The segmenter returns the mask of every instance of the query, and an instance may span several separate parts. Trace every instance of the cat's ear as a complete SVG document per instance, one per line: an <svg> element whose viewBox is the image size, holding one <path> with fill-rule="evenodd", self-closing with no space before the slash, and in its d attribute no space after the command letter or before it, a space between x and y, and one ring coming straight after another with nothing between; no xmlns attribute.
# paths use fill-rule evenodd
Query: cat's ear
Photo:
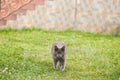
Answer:
<svg viewBox="0 0 120 80"><path fill-rule="evenodd" d="M65 46L64 46L60 49L63 51L65 51Z"/></svg>
<svg viewBox="0 0 120 80"><path fill-rule="evenodd" d="M56 45L55 47L55 51L58 51L58 47Z"/></svg>

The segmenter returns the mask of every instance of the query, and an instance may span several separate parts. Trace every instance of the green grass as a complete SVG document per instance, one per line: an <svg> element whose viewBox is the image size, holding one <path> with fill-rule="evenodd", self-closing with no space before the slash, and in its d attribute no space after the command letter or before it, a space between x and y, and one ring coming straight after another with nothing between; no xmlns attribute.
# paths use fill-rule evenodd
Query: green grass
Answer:
<svg viewBox="0 0 120 80"><path fill-rule="evenodd" d="M118 80L120 77L120 36L113 35L109 35L95 34L82 32L73 30L59 31L50 31L33 29L19 30L13 30L8 29L4 30L0 30L0 80ZM60 72L58 68L58 70L54 70L53 68L51 54L50 52L52 43L56 42L54 41L62 41L66 43L67 47L67 58L66 68L64 72Z"/></svg>

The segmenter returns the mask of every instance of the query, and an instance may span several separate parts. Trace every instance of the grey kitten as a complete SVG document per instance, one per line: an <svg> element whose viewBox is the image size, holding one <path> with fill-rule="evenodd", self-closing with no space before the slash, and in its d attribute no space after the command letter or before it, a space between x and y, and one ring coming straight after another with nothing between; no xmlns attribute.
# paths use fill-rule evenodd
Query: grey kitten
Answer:
<svg viewBox="0 0 120 80"><path fill-rule="evenodd" d="M56 70L57 64L59 61L60 71L64 71L66 62L66 45L62 42L57 42L53 44L52 46L52 50L51 51L52 53L53 65Z"/></svg>

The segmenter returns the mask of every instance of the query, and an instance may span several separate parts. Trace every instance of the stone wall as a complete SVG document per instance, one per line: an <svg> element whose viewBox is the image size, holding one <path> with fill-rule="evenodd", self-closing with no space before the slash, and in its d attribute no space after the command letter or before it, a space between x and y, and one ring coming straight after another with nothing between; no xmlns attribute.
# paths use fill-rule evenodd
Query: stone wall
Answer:
<svg viewBox="0 0 120 80"><path fill-rule="evenodd" d="M105 33L109 33L116 32L120 26L120 0L45 0L45 5L41 5L37 6L35 10L33 11L27 11L26 15L20 14L17 16L17 20L15 21L9 21L7 24L7 26L11 26L13 28L21 28L35 26L36 28L51 29L56 29L60 30L69 29L76 29L91 32ZM118 32L120 32L119 30Z"/></svg>

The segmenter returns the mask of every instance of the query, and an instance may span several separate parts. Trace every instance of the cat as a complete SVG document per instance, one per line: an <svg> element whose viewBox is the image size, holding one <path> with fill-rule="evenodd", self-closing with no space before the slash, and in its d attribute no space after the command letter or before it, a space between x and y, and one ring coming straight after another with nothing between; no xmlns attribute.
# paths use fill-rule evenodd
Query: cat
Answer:
<svg viewBox="0 0 120 80"><path fill-rule="evenodd" d="M52 52L53 65L56 70L57 66L57 64L59 61L60 71L64 71L66 63L66 44L65 46L64 42L56 42L52 45L51 54Z"/></svg>

